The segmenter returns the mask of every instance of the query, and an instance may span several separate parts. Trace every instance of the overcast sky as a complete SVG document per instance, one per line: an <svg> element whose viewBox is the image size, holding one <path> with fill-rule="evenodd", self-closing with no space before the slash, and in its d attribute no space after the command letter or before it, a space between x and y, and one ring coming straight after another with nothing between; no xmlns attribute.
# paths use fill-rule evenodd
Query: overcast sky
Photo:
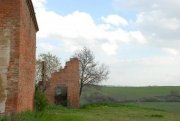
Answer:
<svg viewBox="0 0 180 121"><path fill-rule="evenodd" d="M33 1L40 30L37 34L37 54L41 53L50 52L60 57L62 64L69 59L75 50L80 49L85 46L91 49L95 54L97 61L104 63L109 66L110 72L110 76L109 80L102 83L107 85L128 86L146 86L161 85L165 86L170 85L175 86L180 85L180 6L180 0L31 0Z"/></svg>

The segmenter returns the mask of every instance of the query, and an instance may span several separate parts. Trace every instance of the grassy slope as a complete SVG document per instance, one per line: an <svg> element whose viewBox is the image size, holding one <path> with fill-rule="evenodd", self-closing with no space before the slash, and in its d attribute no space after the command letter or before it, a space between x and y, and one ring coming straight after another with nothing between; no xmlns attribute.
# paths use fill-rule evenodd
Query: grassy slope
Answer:
<svg viewBox="0 0 180 121"><path fill-rule="evenodd" d="M164 87L107 87L105 86L98 89L92 88L85 88L83 95L81 97L81 105L86 104L94 102L98 102L100 100L97 100L98 96L98 95L102 95L105 97L111 97L116 100L137 100L141 98L148 97L152 97L159 96L168 95L175 92L176 94L180 95L180 87L178 86L172 87L174 86ZM131 103L131 105L134 105L142 107L149 107L163 110L176 112L180 112L180 102L142 102L138 102L136 103ZM89 98L91 100L88 100ZM87 98L88 96L88 99Z"/></svg>
<svg viewBox="0 0 180 121"><path fill-rule="evenodd" d="M32 113L26 113L20 116L18 121L180 121L180 113L173 113L161 111L154 110L152 109L140 108L133 106L113 105L89 105L84 108L80 109L69 109L61 107L55 106L57 107L51 107L49 108L43 113L36 114L36 115Z"/></svg>

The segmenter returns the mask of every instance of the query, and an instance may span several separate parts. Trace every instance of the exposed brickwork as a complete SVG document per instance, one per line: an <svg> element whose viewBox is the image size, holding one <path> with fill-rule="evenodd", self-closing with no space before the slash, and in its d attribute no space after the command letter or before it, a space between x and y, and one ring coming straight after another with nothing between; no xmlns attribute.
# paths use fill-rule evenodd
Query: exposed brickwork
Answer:
<svg viewBox="0 0 180 121"><path fill-rule="evenodd" d="M55 89L59 86L67 87L67 104L69 107L78 108L79 108L79 76L79 60L75 58L73 58L69 60L71 61L66 62L66 65L64 69L60 69L60 71L58 72L53 73L50 79L49 80L49 84L48 88L47 88L45 93L50 104L55 104Z"/></svg>
<svg viewBox="0 0 180 121"><path fill-rule="evenodd" d="M3 105L5 105L5 109L6 113L17 112L28 110L33 110L34 83L35 75L35 62L36 40L36 32L38 29L31 0L0 0L0 76L2 81L0 82L4 89L2 92L6 95L3 101L0 102L0 108L1 114L3 111Z"/></svg>

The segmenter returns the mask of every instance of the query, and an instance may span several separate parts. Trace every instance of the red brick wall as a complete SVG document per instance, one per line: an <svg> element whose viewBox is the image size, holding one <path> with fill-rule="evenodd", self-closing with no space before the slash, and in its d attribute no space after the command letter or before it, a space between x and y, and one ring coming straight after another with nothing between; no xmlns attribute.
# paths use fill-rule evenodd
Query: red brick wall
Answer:
<svg viewBox="0 0 180 121"><path fill-rule="evenodd" d="M9 110L16 110L17 91L18 83L17 84L19 75L18 69L19 63L19 53L18 55L19 49L18 51L19 45L19 37L20 29L19 24L20 18L19 20L20 14L20 2L17 0L12 1L10 0L1 0L0 3L0 17L1 15L0 21L1 35L5 37L0 40L4 39L4 42L1 43L3 44L6 41L9 41L8 46L10 46L10 50L8 54L7 52L7 55L10 55L9 59L6 65L7 70L8 69L6 73L7 80L4 80L4 84L5 82L7 86L8 84L7 90L7 95L8 99L6 102L6 109Z"/></svg>
<svg viewBox="0 0 180 121"><path fill-rule="evenodd" d="M55 104L55 90L58 85L63 85L67 87L67 94L68 106L70 107L79 108L79 100L80 102L79 95L79 88L80 90L79 83L79 63L78 59L74 58L73 57L70 61L66 62L66 65L64 69L62 69L58 72L53 73L50 79L49 80L49 85L45 93L50 104Z"/></svg>
<svg viewBox="0 0 180 121"><path fill-rule="evenodd" d="M33 110L33 103L34 91L35 69L35 65L36 41L36 31L28 6L26 2L26 0L24 0L21 2L20 23L20 49L19 47L20 52L19 59L20 59L19 64L19 76L18 91L18 95L17 110L19 111L23 111L29 109Z"/></svg>
<svg viewBox="0 0 180 121"><path fill-rule="evenodd" d="M7 55L9 54L9 62L7 58L7 63L5 67L7 68L6 77L7 77L6 81L4 78L3 82L6 83L7 94L6 107L6 112L18 112L28 110L33 110L33 104L34 88L35 68L35 64L36 36L36 31L38 30L34 23L32 15L32 13L29 8L27 2L29 0L0 0L0 40L1 40L3 36L4 42L2 40L1 44L5 43L5 41L9 41L9 45L10 49L9 53ZM0 65L0 70L2 70L1 67Z"/></svg>

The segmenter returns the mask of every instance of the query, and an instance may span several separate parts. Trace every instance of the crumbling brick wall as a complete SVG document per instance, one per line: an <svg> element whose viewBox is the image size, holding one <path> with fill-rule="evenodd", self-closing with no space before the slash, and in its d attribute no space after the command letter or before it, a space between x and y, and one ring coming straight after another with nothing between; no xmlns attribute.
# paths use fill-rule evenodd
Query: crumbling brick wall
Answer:
<svg viewBox="0 0 180 121"><path fill-rule="evenodd" d="M67 106L75 108L79 108L79 100L80 102L79 95L79 91L80 87L79 82L79 60L76 58L71 58L70 61L66 62L64 69L60 69L59 72L54 72L49 80L49 84L47 88L45 93L48 100L49 104L55 104L55 91L58 86L66 87L67 89Z"/></svg>
<svg viewBox="0 0 180 121"><path fill-rule="evenodd" d="M38 31L38 28L31 0L0 0L0 80L1 78L0 84L3 88L1 90L0 96L3 97L0 101L0 113L5 113L18 112L28 110L33 110L34 83L35 77L35 62L36 40L36 31Z"/></svg>

